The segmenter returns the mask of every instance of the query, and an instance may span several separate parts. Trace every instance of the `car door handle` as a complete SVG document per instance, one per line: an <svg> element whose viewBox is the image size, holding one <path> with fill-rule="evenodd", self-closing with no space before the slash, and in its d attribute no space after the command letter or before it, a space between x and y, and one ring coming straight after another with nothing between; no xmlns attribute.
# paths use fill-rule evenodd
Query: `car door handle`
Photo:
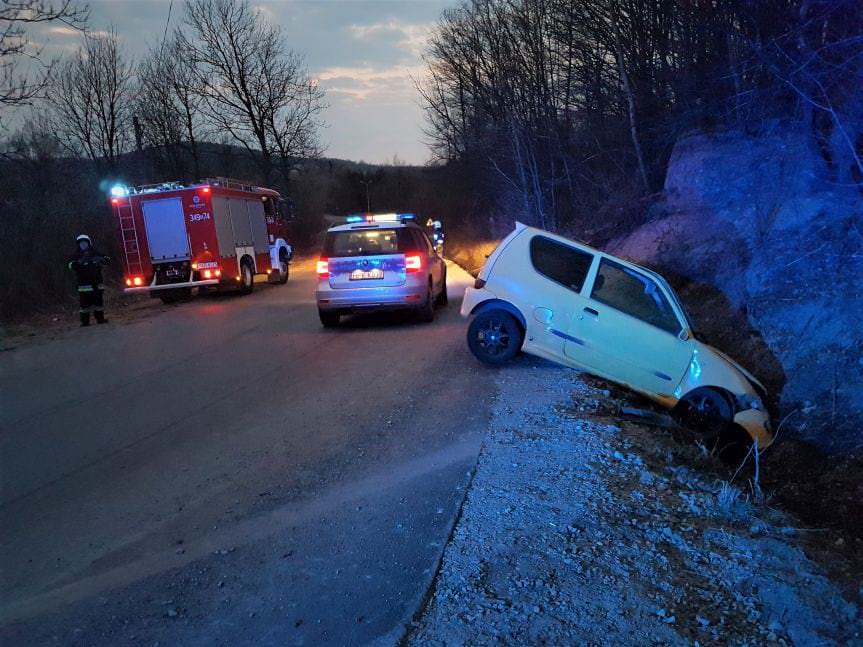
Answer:
<svg viewBox="0 0 863 647"><path fill-rule="evenodd" d="M584 307L583 312L588 314L595 318L598 318L599 313L598 311L594 309L589 307Z"/></svg>

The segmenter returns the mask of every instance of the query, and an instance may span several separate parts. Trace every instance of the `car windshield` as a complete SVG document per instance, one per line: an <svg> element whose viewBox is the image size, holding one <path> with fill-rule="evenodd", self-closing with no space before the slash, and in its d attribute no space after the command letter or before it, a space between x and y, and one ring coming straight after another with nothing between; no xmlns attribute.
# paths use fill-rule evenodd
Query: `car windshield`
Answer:
<svg viewBox="0 0 863 647"><path fill-rule="evenodd" d="M331 257L346 257L397 254L407 251L409 237L405 233L405 229L369 229L332 232L327 234L324 250L324 255Z"/></svg>
<svg viewBox="0 0 863 647"><path fill-rule="evenodd" d="M695 332L691 320L681 302L678 296L674 290L662 276L652 271L649 271L650 275L658 281L673 302L679 312L682 316L687 327L694 336Z"/></svg>

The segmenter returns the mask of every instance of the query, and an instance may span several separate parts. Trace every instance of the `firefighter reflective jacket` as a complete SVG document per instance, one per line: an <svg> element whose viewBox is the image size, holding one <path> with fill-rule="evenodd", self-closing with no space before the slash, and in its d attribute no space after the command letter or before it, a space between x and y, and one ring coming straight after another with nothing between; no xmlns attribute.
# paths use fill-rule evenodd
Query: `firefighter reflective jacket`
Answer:
<svg viewBox="0 0 863 647"><path fill-rule="evenodd" d="M76 255L69 261L68 267L76 273L78 286L79 291L86 290L102 289L102 266L109 265L109 258L91 247L84 251L78 251Z"/></svg>

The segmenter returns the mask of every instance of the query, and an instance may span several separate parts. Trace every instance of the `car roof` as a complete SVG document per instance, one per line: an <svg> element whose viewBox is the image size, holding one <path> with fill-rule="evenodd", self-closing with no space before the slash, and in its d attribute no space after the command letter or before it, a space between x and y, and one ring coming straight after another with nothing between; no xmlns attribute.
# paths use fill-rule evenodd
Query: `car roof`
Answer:
<svg viewBox="0 0 863 647"><path fill-rule="evenodd" d="M572 239L564 236L535 227L529 226L525 226L522 231L532 234L540 234L553 239L557 239L568 244L577 246L591 253L605 257L642 271L647 274L661 279L665 281L663 277L653 270L633 262L627 259L595 248L581 241Z"/></svg>
<svg viewBox="0 0 863 647"><path fill-rule="evenodd" d="M614 261L625 266L636 269L658 280L670 294L688 327L692 329L692 325L686 312L678 296L665 277L653 270L624 258L599 250L579 241L535 227L527 226L517 222L516 227L517 236L526 233L530 235L541 235L564 242L564 243L577 246L588 252Z"/></svg>

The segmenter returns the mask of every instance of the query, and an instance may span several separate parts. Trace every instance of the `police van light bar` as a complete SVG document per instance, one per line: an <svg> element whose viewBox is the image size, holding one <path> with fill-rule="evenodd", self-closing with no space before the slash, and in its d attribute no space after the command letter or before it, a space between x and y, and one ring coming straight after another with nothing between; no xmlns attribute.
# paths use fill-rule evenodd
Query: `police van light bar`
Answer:
<svg viewBox="0 0 863 647"><path fill-rule="evenodd" d="M386 213L382 214L358 214L347 216L346 221L347 223L370 222L399 222L407 220L413 220L416 218L415 214L409 213Z"/></svg>

